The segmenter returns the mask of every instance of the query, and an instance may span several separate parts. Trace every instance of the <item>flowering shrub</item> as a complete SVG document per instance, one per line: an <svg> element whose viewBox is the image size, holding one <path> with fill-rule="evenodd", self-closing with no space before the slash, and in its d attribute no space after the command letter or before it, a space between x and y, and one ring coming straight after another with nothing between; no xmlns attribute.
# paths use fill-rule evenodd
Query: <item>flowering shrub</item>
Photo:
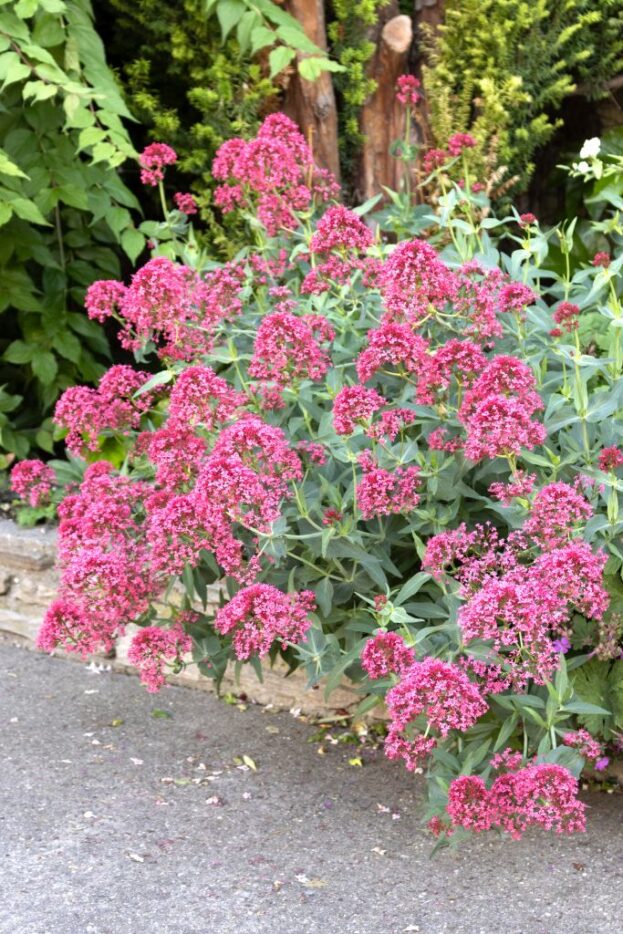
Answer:
<svg viewBox="0 0 623 934"><path fill-rule="evenodd" d="M218 682L231 658L258 666L260 655L306 667L312 685L325 678L328 692L346 675L362 686L361 714L385 699L389 720L386 754L429 776L431 830L443 839L495 827L517 837L533 824L565 833L584 829L584 807L577 799L577 777L585 761L605 765L604 747L623 726L623 697L620 691L621 521L619 517L623 429L613 416L622 408L621 309L617 279L623 256L558 275L547 267L548 238L534 218L479 219L470 203L485 196L455 185L437 214L417 215L430 238L381 243L357 213L331 203L335 184L314 171L307 143L285 116L267 118L256 140L227 142L216 159L224 209L246 209L258 243L225 265L204 267L190 241L168 240L128 283L98 282L89 291L86 310L94 319L116 318L123 346L156 363L156 374L114 366L95 389L71 388L60 398L55 417L82 476L67 486L58 510L61 590L38 636L42 649L60 646L83 654L109 647L128 622L140 626L129 654L150 691L162 686L165 670L192 663ZM15 469L14 490L39 502L50 496L50 476L31 464ZM583 341L571 322L589 310L600 318L602 340ZM498 228L519 247L503 258L491 232ZM207 587L221 581L221 607L208 606ZM143 164L156 173L165 166L161 148ZM608 703L599 702L601 685L610 684Z"/></svg>

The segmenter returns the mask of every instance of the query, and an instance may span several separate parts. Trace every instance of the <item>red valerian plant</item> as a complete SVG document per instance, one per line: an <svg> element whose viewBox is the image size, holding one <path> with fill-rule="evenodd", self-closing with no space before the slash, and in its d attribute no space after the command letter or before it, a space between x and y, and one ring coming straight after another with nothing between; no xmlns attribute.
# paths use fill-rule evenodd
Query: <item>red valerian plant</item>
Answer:
<svg viewBox="0 0 623 934"><path fill-rule="evenodd" d="M99 282L90 287L85 305L92 319L117 321L122 346L135 352L142 369L113 366L95 389L68 388L54 415L74 460L59 508L60 593L44 621L38 644L86 653L109 649L128 624L136 624L130 655L149 691L163 686L166 672L193 663L219 682L230 659L253 663L280 655L332 690L345 674L362 687L361 714L385 699L389 720L386 753L428 778L430 827L443 841L493 827L517 837L533 824L565 833L584 829L584 808L577 798L577 777L585 761L599 762L623 715L594 704L589 673L600 664L614 672L620 652L621 530L618 508L622 429L610 416L620 405L621 357L594 357L582 344L574 310L608 288L610 316L620 307L612 277L623 262L584 267L580 278L543 290L543 245L532 255L539 224L526 221L518 254L502 261L485 226L469 228L469 185L453 189L456 214L446 205L442 229L428 219L428 237L387 244L363 222L363 214L332 203L334 180L315 169L305 138L284 115L272 115L253 141L231 140L214 161L222 209L246 211L258 245L242 249L232 262L203 269L196 253L168 234L129 283ZM25 462L13 472L13 489L34 503L53 495L50 468ZM452 153L468 151L472 140L464 135L450 140ZM159 148L146 169L157 174L167 163ZM560 337L550 338L553 321L562 324Z"/></svg>

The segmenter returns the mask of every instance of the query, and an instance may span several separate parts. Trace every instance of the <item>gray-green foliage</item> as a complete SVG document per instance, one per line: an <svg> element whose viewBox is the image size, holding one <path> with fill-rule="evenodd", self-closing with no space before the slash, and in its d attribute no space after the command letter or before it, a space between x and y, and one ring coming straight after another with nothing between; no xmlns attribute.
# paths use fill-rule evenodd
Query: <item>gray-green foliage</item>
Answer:
<svg viewBox="0 0 623 934"><path fill-rule="evenodd" d="M105 58L104 48L93 26L90 0L0 0L0 141L0 261L2 332L0 344L0 450L23 457L34 443L51 450L49 412L60 391L76 381L93 380L102 371L100 360L108 355L108 346L100 326L88 320L81 309L84 290L94 279L119 276L121 250L133 261L144 247L144 237L135 227L131 211L139 206L117 170L134 152L122 120L130 117Z"/></svg>

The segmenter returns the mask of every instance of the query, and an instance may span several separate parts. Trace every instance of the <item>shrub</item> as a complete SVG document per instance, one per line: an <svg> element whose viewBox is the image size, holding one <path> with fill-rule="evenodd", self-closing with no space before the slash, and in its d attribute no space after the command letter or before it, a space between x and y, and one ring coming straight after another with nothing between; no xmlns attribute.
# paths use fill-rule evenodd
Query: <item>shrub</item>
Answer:
<svg viewBox="0 0 623 934"><path fill-rule="evenodd" d="M564 98L583 82L587 96L593 99L606 95L607 81L622 70L623 48L621 37L623 6L620 0L533 0L445 0L445 20L437 32L428 34L428 63L424 69L424 81L430 108L431 127L435 145L445 147L450 136L459 130L470 132L478 142L480 181L485 182L493 165L506 185L524 188L534 170L533 156L562 123L557 113Z"/></svg>
<svg viewBox="0 0 623 934"><path fill-rule="evenodd" d="M52 451L52 432L48 414L59 393L77 380L94 380L105 371L102 362L109 356L108 345L100 327L80 313L86 287L97 278L119 276L121 250L135 261L146 239L135 229L131 211L139 206L116 170L134 152L121 119L130 117L105 61L104 50L93 26L89 0L45 0L2 6L0 13L0 76L3 98L0 129L3 147L0 151L0 224L2 235L0 258L2 330L0 374L0 446L10 457L24 457L32 445Z"/></svg>
<svg viewBox="0 0 623 934"><path fill-rule="evenodd" d="M166 667L187 665L187 642L201 671L219 682L229 660L249 661L261 674L260 657L280 655L331 691L345 674L362 687L361 714L385 699L389 716L386 754L428 774L431 830L445 840L469 831L499 828L515 837L534 824L566 833L584 828L584 810L577 798L577 776L587 759L604 766L601 744L623 725L623 702L613 679L606 704L596 699L606 670L616 680L621 650L621 426L621 309L617 279L623 254L558 274L547 267L550 232L541 231L535 217L486 217L481 194L454 184L441 199L437 213L416 214L431 240L411 239L390 245L377 239L358 213L335 203L332 179L314 169L306 142L287 118L273 114L253 140L232 139L219 151L214 168L220 205L245 217L258 241L226 264L193 269L185 242L172 238L128 282L95 283L86 297L90 316L117 318L123 345L163 361L156 376L122 366L109 370L96 389L72 388L61 398L54 417L66 434L75 478L60 504L59 555L63 586L39 633L40 646L86 653L109 646L128 621L139 625L131 654L150 690L162 684ZM40 504L49 496L49 477L30 465L14 477L14 488ZM582 339L580 321L593 314L600 342ZM206 588L221 581L221 607L209 608ZM517 246L502 256L494 232ZM571 234L558 237L568 258Z"/></svg>

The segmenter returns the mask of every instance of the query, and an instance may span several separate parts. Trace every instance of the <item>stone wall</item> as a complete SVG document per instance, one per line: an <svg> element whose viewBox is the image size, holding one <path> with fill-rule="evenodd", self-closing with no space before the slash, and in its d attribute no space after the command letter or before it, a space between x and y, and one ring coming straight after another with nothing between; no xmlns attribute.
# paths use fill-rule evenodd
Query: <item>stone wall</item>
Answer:
<svg viewBox="0 0 623 934"><path fill-rule="evenodd" d="M15 636L27 643L33 642L46 609L56 593L58 578L54 568L56 549L56 532L51 528L22 529L10 520L0 518L0 632L6 635Z"/></svg>
<svg viewBox="0 0 623 934"><path fill-rule="evenodd" d="M54 598L58 584L58 576L54 569L56 553L56 532L50 528L22 529L10 520L0 518L0 636L17 641L33 649L35 637L47 607ZM353 710L361 699L352 686L346 682L331 694L329 702L325 700L322 686L308 691L304 672L296 671L286 678L287 666L280 660L272 667L265 666L261 684L250 666L243 666L239 682L234 679L233 670L224 677L221 690L244 695L251 701L285 709L299 708L302 712L314 715L332 713L337 709ZM137 674L126 658L134 627L130 626L124 636L118 640L114 658L101 658L96 660L109 664L115 669ZM214 689L212 681L201 675L195 665L190 665L181 675L168 677L170 682L210 691Z"/></svg>

